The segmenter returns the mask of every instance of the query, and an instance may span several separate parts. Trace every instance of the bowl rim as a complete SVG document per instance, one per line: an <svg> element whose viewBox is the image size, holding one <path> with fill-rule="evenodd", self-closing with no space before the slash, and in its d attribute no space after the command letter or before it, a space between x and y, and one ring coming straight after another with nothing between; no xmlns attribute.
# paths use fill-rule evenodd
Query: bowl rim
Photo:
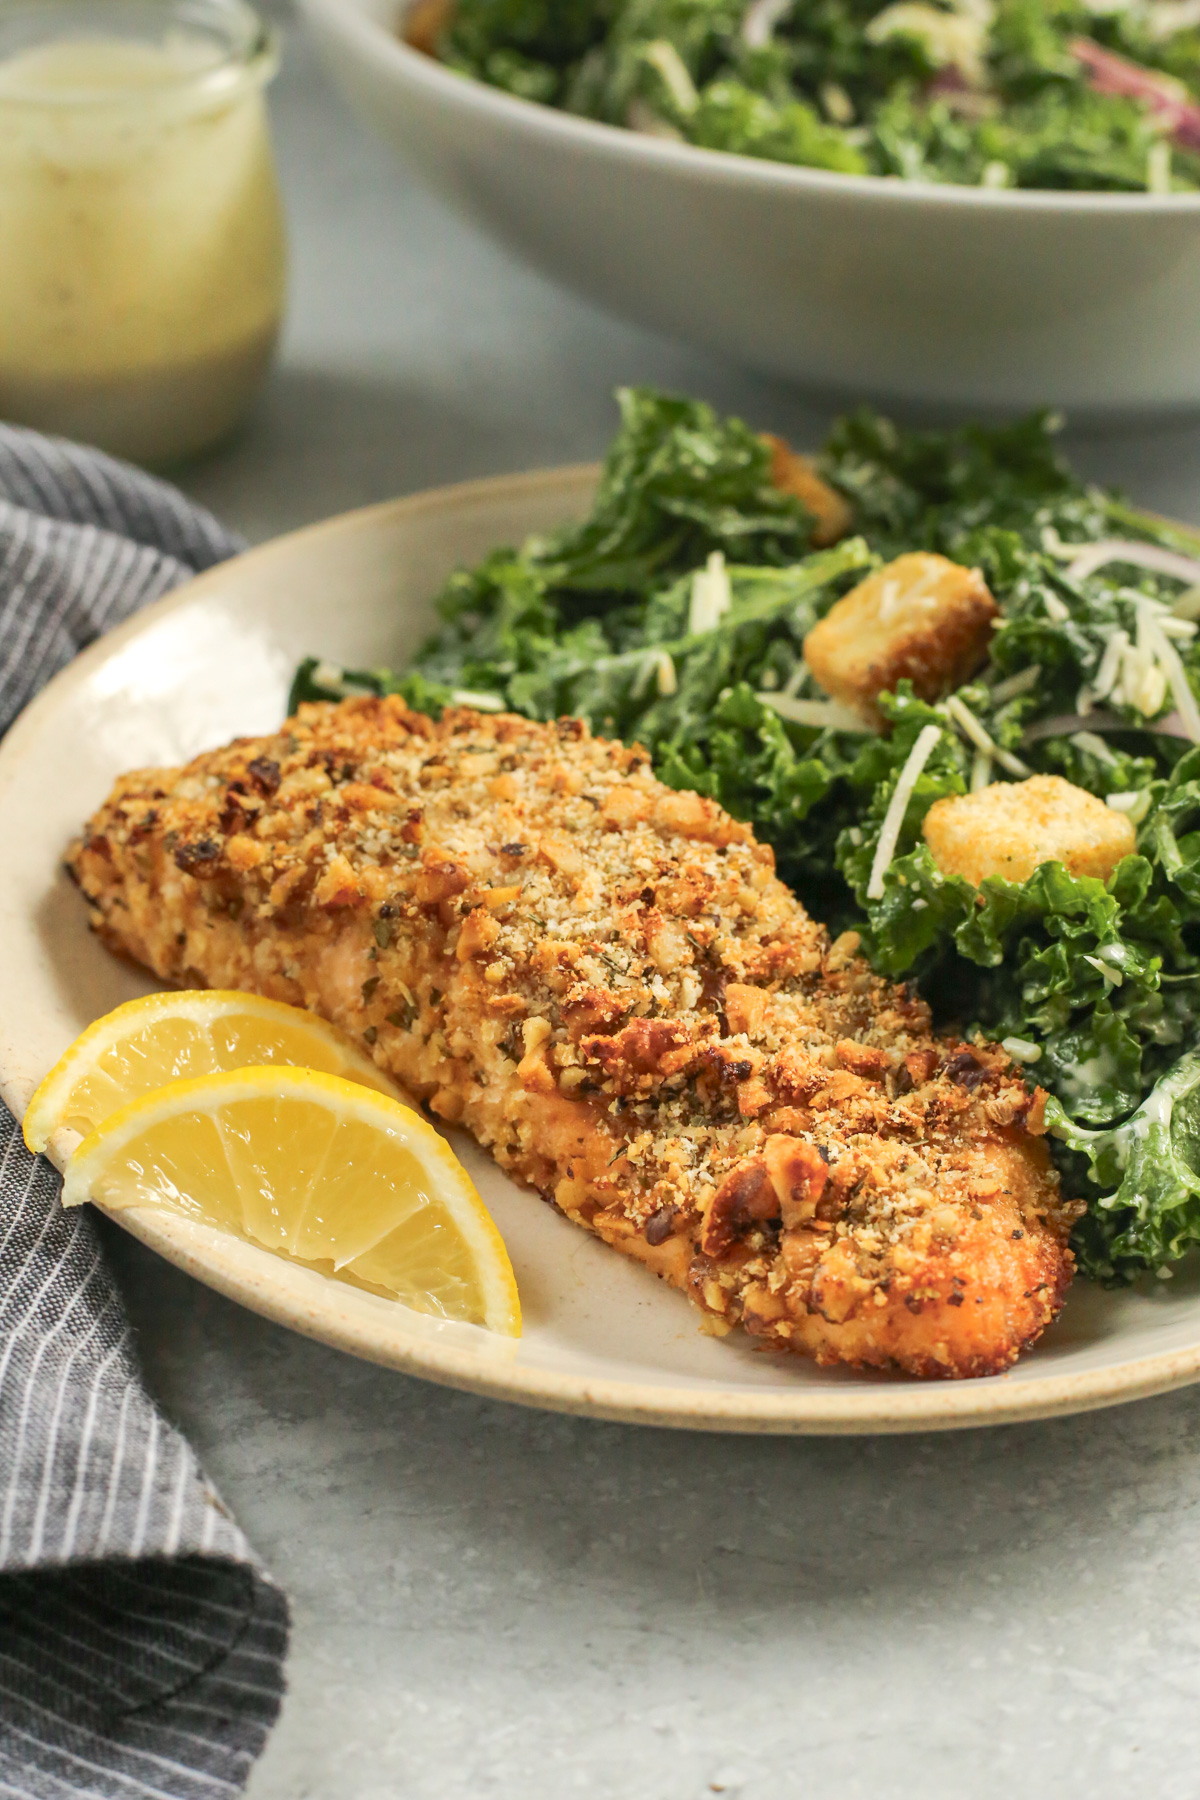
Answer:
<svg viewBox="0 0 1200 1800"><path fill-rule="evenodd" d="M758 191L792 192L828 201L838 199L884 206L1010 212L1029 215L1132 216L1167 221L1200 213L1200 192L1160 194L1099 191L998 189L843 174L678 143L575 115L539 102L527 100L451 70L384 27L362 0L297 0L302 13L358 48L408 83L423 88L455 107L496 123L527 139L545 138L607 158L609 162L656 166L716 186L734 181ZM393 0L397 20L410 0Z"/></svg>

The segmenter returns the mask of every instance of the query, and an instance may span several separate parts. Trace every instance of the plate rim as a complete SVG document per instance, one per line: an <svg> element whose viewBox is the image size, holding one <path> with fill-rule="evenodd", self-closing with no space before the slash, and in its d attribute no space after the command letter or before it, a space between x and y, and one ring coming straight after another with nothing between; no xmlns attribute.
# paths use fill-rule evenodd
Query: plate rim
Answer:
<svg viewBox="0 0 1200 1800"><path fill-rule="evenodd" d="M278 1291L278 1259L254 1245L239 1245L245 1256L200 1255L186 1221L149 1209L121 1212L98 1209L183 1272L275 1323L360 1358L444 1385L512 1403L620 1422L684 1429L781 1435L889 1434L1018 1422L1088 1411L1172 1391L1200 1379L1200 1339L1190 1347L1152 1353L1105 1369L1010 1378L1009 1374L969 1381L878 1381L860 1387L799 1385L786 1390L724 1387L709 1382L694 1389L528 1367L496 1367L469 1348L420 1340L371 1342L364 1325L337 1315L336 1305L322 1316ZM264 542L195 576L98 638L52 678L17 719L0 746L0 795L20 777L23 752L78 684L124 644L227 581L231 567L265 561L317 538L368 530L377 524L548 492L577 490L596 480L598 465L588 463L490 477L434 488L334 515ZM0 1048L0 1095L19 1118L27 1105L26 1081L4 1065Z"/></svg>

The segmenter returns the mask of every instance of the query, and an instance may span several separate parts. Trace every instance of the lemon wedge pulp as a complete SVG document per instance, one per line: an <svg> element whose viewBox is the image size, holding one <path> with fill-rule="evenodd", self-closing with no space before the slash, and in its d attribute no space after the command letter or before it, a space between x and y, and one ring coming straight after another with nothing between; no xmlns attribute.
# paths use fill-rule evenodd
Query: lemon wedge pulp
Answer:
<svg viewBox="0 0 1200 1800"><path fill-rule="evenodd" d="M24 1139L33 1153L44 1152L55 1130L66 1126L85 1136L118 1109L174 1080L269 1063L311 1068L345 1077L397 1098L399 1090L345 1034L306 1010L243 992L200 990L154 993L121 1006L86 1029L36 1090L24 1118Z"/></svg>
<svg viewBox="0 0 1200 1800"><path fill-rule="evenodd" d="M432 1126L407 1106L344 1078L308 1069L272 1066L234 1070L171 1083L117 1110L86 1138L67 1165L62 1202L69 1207L92 1199L109 1210L148 1206L165 1207L273 1251L379 1288L413 1309L514 1336L520 1333L520 1308L512 1267L502 1239L464 1168Z"/></svg>

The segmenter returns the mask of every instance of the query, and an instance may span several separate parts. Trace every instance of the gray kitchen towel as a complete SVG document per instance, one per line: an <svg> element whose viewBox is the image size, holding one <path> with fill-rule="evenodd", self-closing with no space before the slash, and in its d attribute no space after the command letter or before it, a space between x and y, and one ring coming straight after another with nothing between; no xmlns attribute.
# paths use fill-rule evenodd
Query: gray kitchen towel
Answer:
<svg viewBox="0 0 1200 1800"><path fill-rule="evenodd" d="M268 1581L185 1440L161 1414L143 1385L128 1323L89 1210L64 1213L55 1169L26 1152L17 1122L0 1106L0 1796L47 1800L79 1795L164 1800L212 1800L239 1792L280 1708L288 1624L287 1602ZM0 424L0 731L5 730L39 688L89 642L133 611L241 548L237 540L172 487L96 453Z"/></svg>

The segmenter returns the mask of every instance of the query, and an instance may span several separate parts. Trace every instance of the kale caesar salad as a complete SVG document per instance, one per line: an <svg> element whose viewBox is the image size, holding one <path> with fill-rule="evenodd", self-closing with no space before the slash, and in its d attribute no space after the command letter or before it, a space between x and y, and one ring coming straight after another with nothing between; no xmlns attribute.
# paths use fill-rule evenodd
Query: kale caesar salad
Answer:
<svg viewBox="0 0 1200 1800"><path fill-rule="evenodd" d="M518 96L610 124L711 149L847 174L989 187L1170 193L1200 187L1200 4L1195 0L904 0L880 7L877 0L418 0L406 15L406 39L455 70Z"/></svg>
<svg viewBox="0 0 1200 1800"><path fill-rule="evenodd" d="M645 745L663 782L712 797L774 847L779 869L814 916L855 937L879 973L915 982L941 1024L994 1040L1050 1097L1047 1117L1069 1191L1089 1201L1074 1242L1080 1268L1107 1283L1170 1270L1200 1235L1200 536L1076 479L1055 447L1053 417L942 432L904 432L867 410L840 419L819 457L810 460L699 403L642 389L620 393L621 422L587 519L454 574L437 601L438 626L406 671L346 670L312 657L298 669L291 702L393 692L435 717L447 703L545 720L578 715L597 732Z"/></svg>

